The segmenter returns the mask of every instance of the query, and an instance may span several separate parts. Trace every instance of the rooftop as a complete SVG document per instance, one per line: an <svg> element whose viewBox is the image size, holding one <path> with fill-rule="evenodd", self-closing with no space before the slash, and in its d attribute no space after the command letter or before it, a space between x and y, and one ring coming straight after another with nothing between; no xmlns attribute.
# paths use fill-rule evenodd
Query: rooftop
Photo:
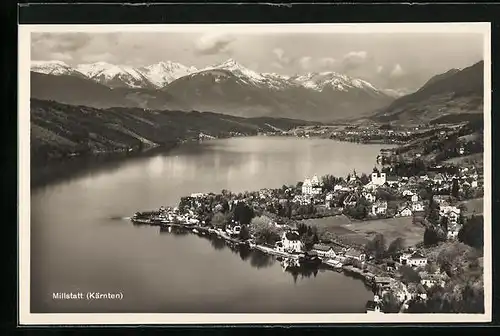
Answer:
<svg viewBox="0 0 500 336"><path fill-rule="evenodd" d="M293 231L289 231L285 233L286 240L287 239L293 241L300 240L300 237L298 233Z"/></svg>
<svg viewBox="0 0 500 336"><path fill-rule="evenodd" d="M314 244L313 247L314 250L324 251L328 251L328 250L332 249L332 247L324 244Z"/></svg>
<svg viewBox="0 0 500 336"><path fill-rule="evenodd" d="M425 259L425 255L424 257L421 253L418 252L416 252L412 254L410 258L413 259Z"/></svg>

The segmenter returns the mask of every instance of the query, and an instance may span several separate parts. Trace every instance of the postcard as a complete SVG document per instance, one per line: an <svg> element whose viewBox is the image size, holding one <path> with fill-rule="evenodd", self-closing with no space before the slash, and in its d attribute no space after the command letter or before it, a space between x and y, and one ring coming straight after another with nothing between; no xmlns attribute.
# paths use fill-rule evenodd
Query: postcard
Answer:
<svg viewBox="0 0 500 336"><path fill-rule="evenodd" d="M19 25L19 264L19 323L24 325L161 324L274 324L317 323L491 322L491 60L489 23L375 23L371 24Z"/></svg>

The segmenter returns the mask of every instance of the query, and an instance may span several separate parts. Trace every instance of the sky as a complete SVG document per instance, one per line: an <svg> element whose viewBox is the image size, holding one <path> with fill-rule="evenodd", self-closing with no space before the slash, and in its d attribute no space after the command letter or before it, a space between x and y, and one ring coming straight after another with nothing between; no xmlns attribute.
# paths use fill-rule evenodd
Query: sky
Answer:
<svg viewBox="0 0 500 336"><path fill-rule="evenodd" d="M375 86L386 89L417 89L433 76L447 71L452 68L465 68L483 59L483 35L476 33L448 33L444 32L432 33L345 33L258 32L254 33L218 29L217 31L163 32L39 32L31 34L31 60L60 60L72 65L102 61L120 65L144 66L163 61L171 61L199 68L222 62L230 58L255 71L276 73L289 76L311 72L333 71L369 81Z"/></svg>

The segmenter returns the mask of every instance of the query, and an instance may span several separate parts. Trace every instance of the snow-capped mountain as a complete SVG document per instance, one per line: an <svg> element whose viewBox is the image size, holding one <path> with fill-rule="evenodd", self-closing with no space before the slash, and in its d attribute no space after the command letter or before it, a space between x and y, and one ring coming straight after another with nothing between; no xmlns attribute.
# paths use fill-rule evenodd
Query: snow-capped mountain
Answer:
<svg viewBox="0 0 500 336"><path fill-rule="evenodd" d="M199 70L200 73L207 73L214 70L224 70L230 72L244 82L250 84L260 87L263 87L274 90L282 90L290 86L295 86L296 84L289 81L290 77L272 73L259 73L249 69L233 59L229 59L224 62Z"/></svg>
<svg viewBox="0 0 500 336"><path fill-rule="evenodd" d="M77 70L96 82L109 86L113 88L118 87L143 88L149 88L153 87L152 83L140 71L133 67L121 65L120 66L104 62L97 62L90 64L81 64L76 67Z"/></svg>
<svg viewBox="0 0 500 336"><path fill-rule="evenodd" d="M140 96L135 95L139 107L159 94L163 98L163 93L168 94L171 99L177 99L195 110L217 112L248 117L267 116L314 120L330 120L373 110L388 105L394 98L365 81L333 72L311 73L289 77L274 73L258 73L231 59L224 62L200 69L189 67L173 62L163 62L140 68L114 65L104 62L77 65L74 69L74 73L80 73L90 80L114 89L124 88L143 91ZM55 71L52 75L71 73L71 67L67 66L62 70ZM32 67L34 72L49 71L44 68ZM131 99L130 92L127 99Z"/></svg>
<svg viewBox="0 0 500 336"><path fill-rule="evenodd" d="M70 66L64 62L55 60L53 61L31 61L31 71L32 71L44 74L57 75L70 75L85 76L81 72Z"/></svg>
<svg viewBox="0 0 500 336"><path fill-rule="evenodd" d="M138 67L138 71L144 76L153 84L160 89L175 80L179 78L190 74L199 71L194 67L188 67L176 62L166 61L139 68Z"/></svg>
<svg viewBox="0 0 500 336"><path fill-rule="evenodd" d="M307 88L318 91L322 91L327 88L339 91L346 92L350 90L363 90L378 94L385 94L368 82L360 79L352 78L348 76L334 72L322 72L320 73L309 73L302 75L292 77L291 80L296 82Z"/></svg>

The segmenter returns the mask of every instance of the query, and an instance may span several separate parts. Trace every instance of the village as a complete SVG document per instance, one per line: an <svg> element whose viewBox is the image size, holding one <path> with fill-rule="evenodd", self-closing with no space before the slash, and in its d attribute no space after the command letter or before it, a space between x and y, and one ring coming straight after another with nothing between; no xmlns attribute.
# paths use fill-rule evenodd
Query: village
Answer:
<svg viewBox="0 0 500 336"><path fill-rule="evenodd" d="M254 249L280 257L283 268L298 267L302 264L319 264L361 279L374 291L374 298L366 304L367 312L386 313L404 312L419 304L425 303L434 288L444 288L452 274L442 267L435 252L437 246L444 246L473 239L464 236L478 235L477 230L468 229L480 219L482 231L482 203L483 189L481 172L475 165L447 166L430 166L416 176L401 176L394 174L394 165L380 168L375 167L370 174L359 174L354 171L346 177L314 176L296 184L275 189L262 189L258 191L239 193L222 190L221 194L207 193L198 193L182 198L177 208L162 208L155 222L161 225L182 225L199 234L215 234L234 244L244 244ZM154 217L135 216L132 220L154 223ZM381 155L387 155L387 151L382 150Z"/></svg>

